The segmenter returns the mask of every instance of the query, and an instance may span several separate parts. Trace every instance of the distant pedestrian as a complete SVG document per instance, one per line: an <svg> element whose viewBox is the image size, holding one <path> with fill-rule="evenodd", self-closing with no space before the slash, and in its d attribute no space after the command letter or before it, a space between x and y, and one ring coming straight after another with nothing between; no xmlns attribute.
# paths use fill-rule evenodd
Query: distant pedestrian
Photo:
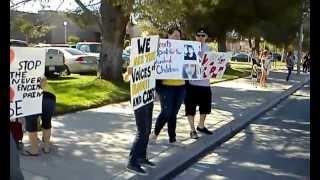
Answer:
<svg viewBox="0 0 320 180"><path fill-rule="evenodd" d="M289 81L290 76L292 71L294 67L294 56L292 52L293 51L289 51L287 56L286 59L286 65L288 70L288 74L286 80L287 81Z"/></svg>
<svg viewBox="0 0 320 180"><path fill-rule="evenodd" d="M182 104L185 96L185 81L183 80L168 79L164 80L158 81L156 89L159 96L161 107L161 111L156 121L154 131L151 133L150 138L151 141L155 142L163 127L167 122L168 129L169 143L176 143L176 131L177 115ZM172 39L179 40L181 39L181 30L177 26L169 27L168 34L168 39Z"/></svg>
<svg viewBox="0 0 320 180"><path fill-rule="evenodd" d="M268 51L267 50L263 51L263 52L260 58L261 62L261 69L262 73L260 79L260 86L262 87L266 87L266 83L265 85L266 81L267 73L268 73L267 71L268 65L267 67L268 63L268 59L267 57Z"/></svg>
<svg viewBox="0 0 320 180"><path fill-rule="evenodd" d="M152 101L151 103L150 103L135 110L134 111L134 112L136 123L137 130L135 139L131 148L131 150L129 156L129 160L127 166L128 170L141 175L145 175L147 174L145 170L140 166L143 165L151 167L155 167L154 163L148 160L147 155L147 148L149 140L149 137L152 125L152 117L153 107L154 105ZM133 69L131 66L127 66L127 71L124 76L124 81L129 81L132 74Z"/></svg>
<svg viewBox="0 0 320 180"><path fill-rule="evenodd" d="M212 92L211 91L210 83L209 79L204 79L206 80L189 80L189 82L186 86L185 107L186 115L188 118L189 124L191 129L190 133L190 137L194 139L199 139L198 135L196 131L209 135L213 133L207 129L204 124L207 115L211 113ZM201 50L200 54L201 58L204 54L204 53L210 51L208 45L206 44L206 40L208 36L207 32L204 28L200 28L197 32L195 37L197 41L201 42ZM196 109L198 105L199 106L200 118L197 128L195 130L194 122L194 118L196 113Z"/></svg>
<svg viewBox="0 0 320 180"><path fill-rule="evenodd" d="M310 65L310 52L308 52L304 57L303 68L303 72L307 73L306 72L308 71L309 73Z"/></svg>

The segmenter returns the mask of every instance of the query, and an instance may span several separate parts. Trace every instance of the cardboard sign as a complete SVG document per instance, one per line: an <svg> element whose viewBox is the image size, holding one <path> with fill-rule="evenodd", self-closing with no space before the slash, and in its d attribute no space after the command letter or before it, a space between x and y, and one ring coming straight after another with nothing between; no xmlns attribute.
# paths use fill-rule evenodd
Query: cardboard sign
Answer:
<svg viewBox="0 0 320 180"><path fill-rule="evenodd" d="M45 50L40 48L20 47L10 47L10 119L36 114L40 114L42 111L42 90L40 87L40 81L44 74L45 70Z"/></svg>
<svg viewBox="0 0 320 180"><path fill-rule="evenodd" d="M130 84L131 104L134 110L135 110L145 105L154 101L155 97L155 61L156 61L159 38L158 36L150 36L148 37L140 37L131 39L131 48L132 46L130 57L130 64L133 68L132 76L131 77Z"/></svg>
<svg viewBox="0 0 320 180"><path fill-rule="evenodd" d="M160 39L157 59L156 64L156 79L171 79L192 80L196 80L201 79L200 66L201 59L200 55L201 47L201 43L196 41L188 41L168 39Z"/></svg>
<svg viewBox="0 0 320 180"><path fill-rule="evenodd" d="M202 66L202 75L203 79L207 79L214 78L221 79L226 69L226 66L230 59L231 59L231 55L227 53L219 52L206 52L203 57L202 60L201 64Z"/></svg>

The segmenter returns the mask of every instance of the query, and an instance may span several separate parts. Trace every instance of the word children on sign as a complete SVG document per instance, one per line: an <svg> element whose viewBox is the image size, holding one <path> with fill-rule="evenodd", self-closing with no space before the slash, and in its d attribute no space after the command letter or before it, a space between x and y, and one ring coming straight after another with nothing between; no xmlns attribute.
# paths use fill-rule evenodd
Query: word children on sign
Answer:
<svg viewBox="0 0 320 180"><path fill-rule="evenodd" d="M201 43L196 41L188 41L168 39L160 39L160 42L158 51L158 55L156 63L156 79L179 79L192 80L201 79L200 64L201 58L199 54L201 49Z"/></svg>
<svg viewBox="0 0 320 180"><path fill-rule="evenodd" d="M202 60L201 64L202 66L202 73L203 79L208 79L212 78L221 79L226 69L226 66L229 61L231 57L229 54L220 52L206 52L203 57Z"/></svg>
<svg viewBox="0 0 320 180"><path fill-rule="evenodd" d="M158 46L159 38L158 36L150 36L148 37L144 37L132 38L131 43L130 66L132 66L133 70L130 82L130 86L131 102L134 110L135 110L145 105L154 101L155 95L155 62L157 55L157 50Z"/></svg>
<svg viewBox="0 0 320 180"><path fill-rule="evenodd" d="M10 47L10 119L27 116L29 115L38 114L42 112L42 90L40 87L40 81L44 74L45 68L45 51L44 49L25 47Z"/></svg>

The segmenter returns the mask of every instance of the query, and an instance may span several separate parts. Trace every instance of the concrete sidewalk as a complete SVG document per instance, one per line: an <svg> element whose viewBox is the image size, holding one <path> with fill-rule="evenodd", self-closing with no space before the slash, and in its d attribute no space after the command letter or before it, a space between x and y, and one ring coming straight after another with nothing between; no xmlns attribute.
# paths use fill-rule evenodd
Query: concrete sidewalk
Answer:
<svg viewBox="0 0 320 180"><path fill-rule="evenodd" d="M65 179L72 180L129 179L135 175L124 170L127 162L129 151L135 135L136 127L132 109L130 107L128 101L123 103L108 105L103 107L55 117L53 121L53 151L49 154L42 153L40 157L25 157L21 156L21 164L26 180L44 179L57 180ZM297 76L294 72L292 75L292 80L288 82L285 81L286 73L280 71L275 72L271 72L268 82L268 88L263 89L252 87L250 78L245 78L219 83L213 85L213 102L214 108L212 114L207 117L207 127L212 130L218 130L226 124L232 121L237 117L256 111L256 107L269 102L277 98L284 92L294 85L303 81L310 76L304 74ZM189 138L189 127L186 116L184 118L184 106L181 107L177 124L177 140L180 141L181 146L175 146L169 145L166 126L160 134L159 140L157 144L149 146L149 158L156 162L160 162L178 154L192 145L196 145L199 142ZM154 110L154 120L158 115L160 110L159 103L157 101ZM24 142L28 145L26 138L24 138ZM161 171L161 169L154 169L153 171Z"/></svg>

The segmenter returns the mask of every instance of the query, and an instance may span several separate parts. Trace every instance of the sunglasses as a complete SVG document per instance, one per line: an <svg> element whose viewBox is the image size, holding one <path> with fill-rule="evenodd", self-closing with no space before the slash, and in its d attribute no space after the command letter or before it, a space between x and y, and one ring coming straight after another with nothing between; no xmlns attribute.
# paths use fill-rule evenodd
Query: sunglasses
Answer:
<svg viewBox="0 0 320 180"><path fill-rule="evenodd" d="M198 37L206 37L206 35L202 34L201 35L199 34L195 35Z"/></svg>

